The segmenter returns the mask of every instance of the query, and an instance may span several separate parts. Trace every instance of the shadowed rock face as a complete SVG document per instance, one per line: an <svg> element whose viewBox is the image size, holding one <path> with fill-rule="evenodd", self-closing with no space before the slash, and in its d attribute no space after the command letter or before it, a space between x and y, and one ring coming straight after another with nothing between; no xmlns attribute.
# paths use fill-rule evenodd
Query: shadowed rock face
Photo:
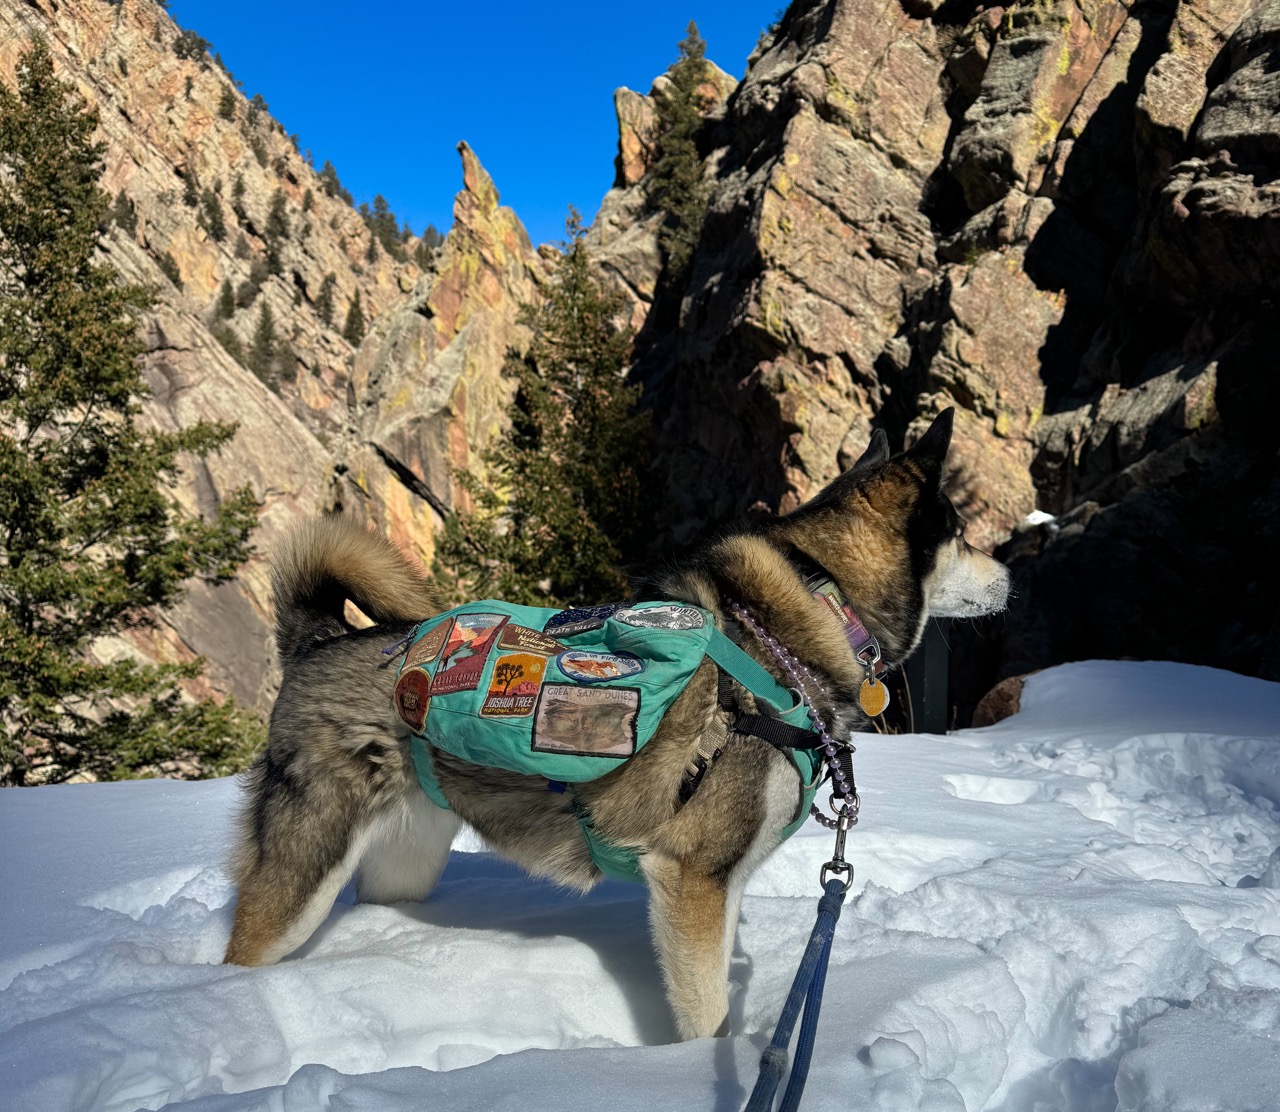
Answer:
<svg viewBox="0 0 1280 1112"><path fill-rule="evenodd" d="M908 442L945 406L956 404L955 484L980 547L1004 546L1020 585L1009 616L952 638L962 715L996 677L1079 657L1142 655L1194 660L1280 677L1273 568L1278 557L1275 443L1260 417L1275 399L1276 286L1280 260L1280 3L1225 0L1199 4L1054 0L990 7L798 0L765 42L707 138L710 210L688 282L672 290L652 262L639 369L658 414L672 534L678 542L757 503L785 512L854 460L875 425ZM603 209L613 221L630 206L645 219L640 180L621 180ZM641 260L636 221L628 227L627 260ZM1035 508L1058 516L1050 525L1021 525ZM601 254L605 273L622 269L606 241Z"/></svg>

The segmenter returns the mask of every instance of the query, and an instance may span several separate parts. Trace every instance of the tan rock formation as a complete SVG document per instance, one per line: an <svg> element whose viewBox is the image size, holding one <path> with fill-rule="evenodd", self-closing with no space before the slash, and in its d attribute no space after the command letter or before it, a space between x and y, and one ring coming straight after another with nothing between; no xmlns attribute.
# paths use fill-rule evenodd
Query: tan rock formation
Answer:
<svg viewBox="0 0 1280 1112"><path fill-rule="evenodd" d="M622 87L614 92L614 103L618 126L618 147L614 187L607 193L587 234L587 243L603 275L625 296L631 308L628 322L636 331L642 327L655 297L662 268L662 256L657 242L662 216L650 206L645 177L659 156L658 141L660 126L656 98L668 80L665 74L656 78L647 96ZM737 86L737 81L710 61L705 61L706 79L698 88L704 106L703 115L711 124L724 118L727 101Z"/></svg>
<svg viewBox="0 0 1280 1112"><path fill-rule="evenodd" d="M483 475L483 452L502 429L513 386L500 374L508 352L526 345L529 331L518 321L521 305L538 305L549 263L532 247L526 231L510 209L500 206L497 189L469 147L461 143L464 185L454 204L454 224L442 247L435 270L421 280L414 292L376 322L357 355L352 380L354 433L346 463L343 504L373 520L406 550L416 552L426 566L431 564L433 524L445 510L468 502L452 474L459 469Z"/></svg>

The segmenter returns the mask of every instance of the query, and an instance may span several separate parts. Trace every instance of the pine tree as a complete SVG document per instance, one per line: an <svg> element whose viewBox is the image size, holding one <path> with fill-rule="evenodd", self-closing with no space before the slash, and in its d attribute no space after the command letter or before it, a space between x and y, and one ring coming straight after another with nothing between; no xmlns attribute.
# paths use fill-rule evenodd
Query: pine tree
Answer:
<svg viewBox="0 0 1280 1112"><path fill-rule="evenodd" d="M236 120L237 99L231 87L223 85L218 104L218 115L222 118L228 120Z"/></svg>
<svg viewBox="0 0 1280 1112"><path fill-rule="evenodd" d="M265 234L268 239L287 239L289 235L289 223L286 207L286 199L282 189L278 188L273 193L265 228Z"/></svg>
<svg viewBox="0 0 1280 1112"><path fill-rule="evenodd" d="M698 137L703 125L703 114L708 108L707 98L698 90L706 81L708 65L705 61L705 43L700 37L696 23L690 21L687 38L679 44L680 59L668 69L668 83L656 100L659 118L658 157L649 176L649 196L666 217L659 234L659 243L665 262L667 283L678 284L683 278L698 242L709 197L709 189L704 179L704 165L698 149Z"/></svg>
<svg viewBox="0 0 1280 1112"><path fill-rule="evenodd" d="M269 386L275 385L275 369L276 341L273 316L269 303L264 300L260 308L259 318L248 355L247 366L259 379Z"/></svg>
<svg viewBox="0 0 1280 1112"><path fill-rule="evenodd" d="M282 190L278 188L274 192L267 219L264 235L266 246L266 260L268 272L278 274L283 270L282 254L283 245L289 235L289 223L285 206L285 197Z"/></svg>
<svg viewBox="0 0 1280 1112"><path fill-rule="evenodd" d="M242 223L247 222L248 218L244 203L246 188L242 174L237 174L232 186L232 210Z"/></svg>
<svg viewBox="0 0 1280 1112"><path fill-rule="evenodd" d="M627 596L626 566L641 557L652 529L652 498L646 476L651 437L649 413L637 411L640 390L625 381L633 332L614 325L623 308L621 298L605 291L591 269L576 212L567 225L570 239L544 306L524 316L535 332L527 356L510 358L503 370L517 381L508 430L484 459L501 488L498 492L467 472L457 476L478 507L474 512L450 515L437 548L436 574L455 597L499 597L535 605L592 604Z"/></svg>
<svg viewBox="0 0 1280 1112"><path fill-rule="evenodd" d="M256 298L262 286L270 274L267 262L260 258L254 258L250 265L249 277L236 289L235 300L236 307L241 308L248 307Z"/></svg>
<svg viewBox="0 0 1280 1112"><path fill-rule="evenodd" d="M228 234L220 200L212 189L206 189L202 191L201 200L205 226L213 239L217 242L223 242Z"/></svg>
<svg viewBox="0 0 1280 1112"><path fill-rule="evenodd" d="M203 59L211 44L197 33L191 30L182 30L174 41L173 47L175 55L180 59L195 60Z"/></svg>
<svg viewBox="0 0 1280 1112"><path fill-rule="evenodd" d="M160 269L165 275L178 289L182 289L184 284L178 264L170 252L164 251L157 258L157 263Z"/></svg>
<svg viewBox="0 0 1280 1112"><path fill-rule="evenodd" d="M342 334L344 339L354 346L358 346L364 337L365 331L365 320L362 308L360 291L357 290L350 304L343 328Z"/></svg>
<svg viewBox="0 0 1280 1112"><path fill-rule="evenodd" d="M117 195L111 209L112 220L125 232L131 236L136 236L137 230L137 219L136 206L122 189Z"/></svg>
<svg viewBox="0 0 1280 1112"><path fill-rule="evenodd" d="M333 291L336 284L336 276L331 272L325 278L315 302L314 307L317 317L327 326L331 326L333 311Z"/></svg>
<svg viewBox="0 0 1280 1112"><path fill-rule="evenodd" d="M394 258L403 262L406 256L403 246L404 237L399 229L397 219L389 208L389 202L379 193L374 200L372 213L367 206L361 205L361 214L377 242ZM376 259L376 247L372 246L367 261L371 262Z"/></svg>
<svg viewBox="0 0 1280 1112"><path fill-rule="evenodd" d="M230 279L225 279L221 285L217 306L217 315L223 319L229 319L234 316L235 310L234 292Z"/></svg>
<svg viewBox="0 0 1280 1112"><path fill-rule="evenodd" d="M194 169L189 165L184 168L183 175L183 203L189 207L196 207L200 201L198 183Z"/></svg>
<svg viewBox="0 0 1280 1112"><path fill-rule="evenodd" d="M418 266L425 270L429 268L434 261L436 252L442 244L444 238L438 231L433 224L428 224L414 249L414 260Z"/></svg>
<svg viewBox="0 0 1280 1112"><path fill-rule="evenodd" d="M328 159L323 165L318 175L322 189L328 196L338 198L350 206L353 202L353 195L341 185L336 169Z"/></svg>
<svg viewBox="0 0 1280 1112"><path fill-rule="evenodd" d="M105 147L92 139L99 120L71 86L55 79L49 46L40 38L18 61L16 92L0 83L0 783L16 784L64 779L79 771L110 778L169 760L197 755L211 771L235 759L255 729L234 704L183 700L178 683L198 676L203 662L152 665L128 658L102 663L88 654L95 640L149 624L148 614L177 602L189 577L227 581L247 555L247 537L257 515L248 489L229 495L209 521L184 513L167 491L180 473L179 456L202 458L228 442L235 427L206 422L162 433L139 427L139 415L148 391L139 368L138 312L150 302L145 290L125 285L96 254L108 199L98 186Z"/></svg>

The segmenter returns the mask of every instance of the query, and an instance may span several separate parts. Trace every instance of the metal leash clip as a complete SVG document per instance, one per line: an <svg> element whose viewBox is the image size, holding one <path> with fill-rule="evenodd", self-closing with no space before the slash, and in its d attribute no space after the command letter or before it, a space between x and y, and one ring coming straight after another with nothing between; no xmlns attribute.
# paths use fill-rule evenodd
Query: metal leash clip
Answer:
<svg viewBox="0 0 1280 1112"><path fill-rule="evenodd" d="M836 834L835 848L832 859L823 865L820 876L821 885L825 889L828 881L838 876L844 878L842 891L847 893L852 885L854 877L854 867L844 859L845 842L848 830L856 823L860 802L856 794L852 797L844 799L835 824Z"/></svg>

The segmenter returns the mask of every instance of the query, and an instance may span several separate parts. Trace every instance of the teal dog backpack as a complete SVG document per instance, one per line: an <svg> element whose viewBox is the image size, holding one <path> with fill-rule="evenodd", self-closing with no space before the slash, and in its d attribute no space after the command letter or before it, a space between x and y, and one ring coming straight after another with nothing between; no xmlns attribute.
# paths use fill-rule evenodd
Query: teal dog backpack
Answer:
<svg viewBox="0 0 1280 1112"><path fill-rule="evenodd" d="M662 719L706 657L754 695L766 717L789 735L814 740L804 704L718 629L709 611L683 603L651 602L559 611L487 600L462 606L423 621L413 633L395 685L395 708L412 733L412 755L420 787L439 806L450 809L431 765L431 746L481 767L494 767L546 779L552 791L598 778L621 766L653 737ZM608 875L639 880L635 852L610 845L596 833L588 815L578 807L579 820L597 866ZM820 762L816 748L786 748L805 788L799 816L782 834L787 838L803 821L816 788Z"/></svg>

